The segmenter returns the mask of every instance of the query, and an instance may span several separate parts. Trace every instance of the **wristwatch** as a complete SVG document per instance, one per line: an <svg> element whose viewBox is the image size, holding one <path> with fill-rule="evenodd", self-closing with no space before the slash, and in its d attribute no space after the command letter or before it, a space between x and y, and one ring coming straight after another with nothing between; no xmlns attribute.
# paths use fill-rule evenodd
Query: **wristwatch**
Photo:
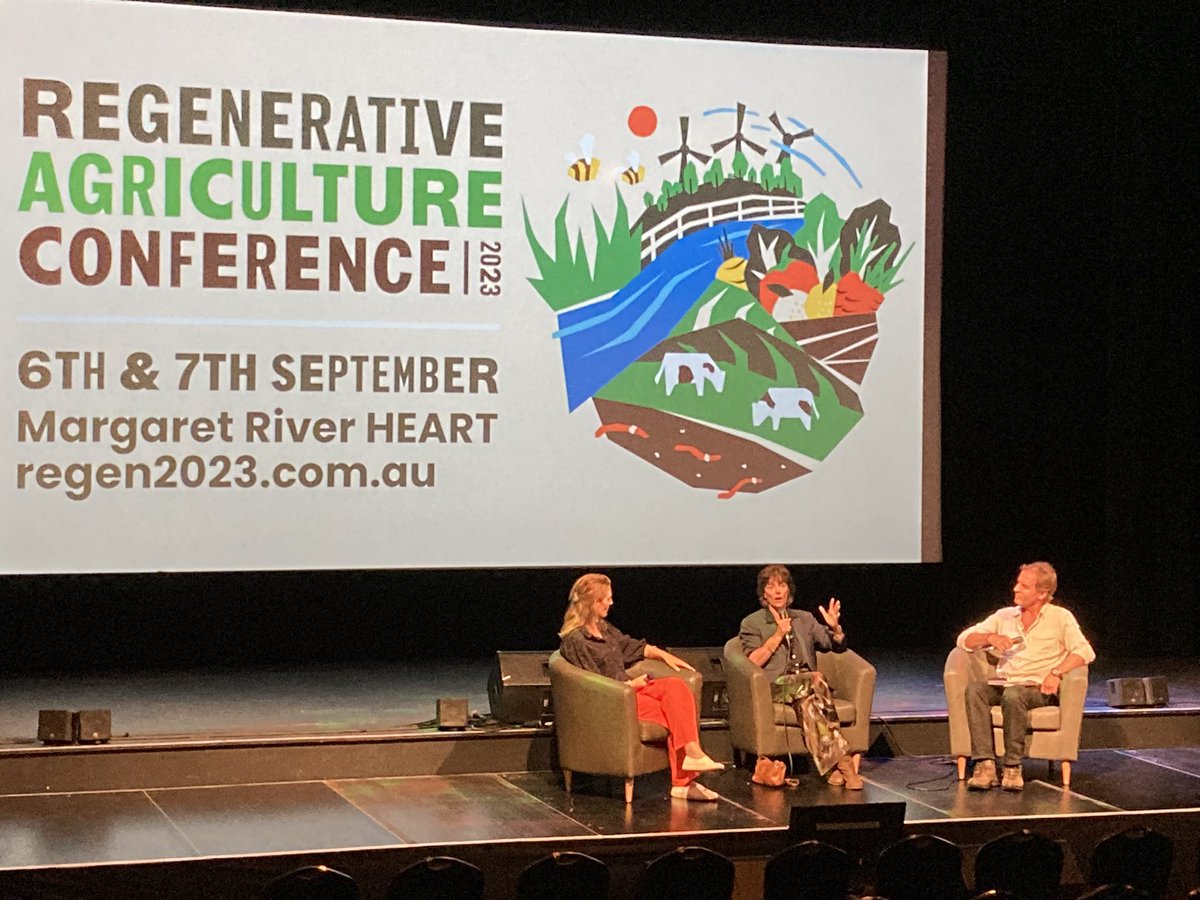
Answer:
<svg viewBox="0 0 1200 900"><path fill-rule="evenodd" d="M1050 671L1050 675L1055 677L1061 679L1063 675L1062 671L1056 667Z"/></svg>

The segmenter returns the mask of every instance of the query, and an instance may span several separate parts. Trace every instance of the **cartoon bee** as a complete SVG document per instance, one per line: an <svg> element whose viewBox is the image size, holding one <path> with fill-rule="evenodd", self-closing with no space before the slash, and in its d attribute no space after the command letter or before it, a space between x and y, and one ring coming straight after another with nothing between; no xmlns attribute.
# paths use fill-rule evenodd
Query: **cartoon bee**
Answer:
<svg viewBox="0 0 1200 900"><path fill-rule="evenodd" d="M590 134L585 134L580 141L581 156L577 157L572 154L566 154L565 158L570 164L567 170L568 176L577 181L582 182L595 180L599 173L601 164L600 160L592 156L594 145L594 136Z"/></svg>
<svg viewBox="0 0 1200 900"><path fill-rule="evenodd" d="M646 174L644 166L639 164L639 155L635 152L631 152L626 159L630 166L621 173L621 178L624 183L631 185L642 183L645 179Z"/></svg>

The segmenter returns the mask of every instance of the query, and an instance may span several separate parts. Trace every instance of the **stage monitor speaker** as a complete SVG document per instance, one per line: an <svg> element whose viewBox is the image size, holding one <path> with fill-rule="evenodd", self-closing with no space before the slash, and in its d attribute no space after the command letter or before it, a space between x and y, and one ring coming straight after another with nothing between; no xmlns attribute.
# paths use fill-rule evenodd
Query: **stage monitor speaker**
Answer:
<svg viewBox="0 0 1200 900"><path fill-rule="evenodd" d="M82 743L106 743L111 739L112 733L111 711L107 709L95 709L91 710L83 710L73 713L72 720L72 732L75 741Z"/></svg>
<svg viewBox="0 0 1200 900"><path fill-rule="evenodd" d="M859 867L872 868L882 850L898 842L902 836L906 803L902 802L880 802L848 805L798 805L792 807L789 828L790 837L798 841L818 840L844 850Z"/></svg>
<svg viewBox="0 0 1200 900"><path fill-rule="evenodd" d="M455 729L466 729L469 718L468 698L438 698L436 702L436 715L437 727L442 730Z"/></svg>
<svg viewBox="0 0 1200 900"><path fill-rule="evenodd" d="M73 731L73 712L68 710L39 710L38 717L37 740L46 744L69 744L74 742Z"/></svg>
<svg viewBox="0 0 1200 900"><path fill-rule="evenodd" d="M667 648L669 652L692 665L703 678L700 718L728 718L729 708L728 693L722 648L718 647L686 647L682 648Z"/></svg>
<svg viewBox="0 0 1200 900"><path fill-rule="evenodd" d="M1149 707L1164 706L1169 703L1168 680L1162 676L1150 676L1148 677L1128 677L1109 679L1107 683L1108 691L1108 705L1115 708L1130 707Z"/></svg>
<svg viewBox="0 0 1200 900"><path fill-rule="evenodd" d="M545 723L552 715L548 662L550 651L498 651L488 684L488 693L492 717L501 723L519 725Z"/></svg>

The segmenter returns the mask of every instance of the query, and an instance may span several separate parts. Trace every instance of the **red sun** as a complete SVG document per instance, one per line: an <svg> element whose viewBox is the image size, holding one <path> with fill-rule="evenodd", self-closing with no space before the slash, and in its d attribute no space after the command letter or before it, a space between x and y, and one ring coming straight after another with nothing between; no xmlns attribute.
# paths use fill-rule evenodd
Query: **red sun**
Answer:
<svg viewBox="0 0 1200 900"><path fill-rule="evenodd" d="M654 110L648 106L640 105L632 109L628 117L628 127L633 134L639 137L647 137L653 134L657 127L657 116Z"/></svg>

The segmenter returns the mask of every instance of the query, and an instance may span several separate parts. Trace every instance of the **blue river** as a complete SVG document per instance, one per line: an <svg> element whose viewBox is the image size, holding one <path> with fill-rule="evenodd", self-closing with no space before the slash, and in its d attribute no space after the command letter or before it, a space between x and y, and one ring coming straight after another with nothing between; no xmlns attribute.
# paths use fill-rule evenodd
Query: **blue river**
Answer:
<svg viewBox="0 0 1200 900"><path fill-rule="evenodd" d="M753 224L796 232L803 224L803 217L782 219L725 222L691 234L675 242L612 297L561 312L555 337L560 340L569 410L575 410L621 372L667 336L710 285L722 260L719 243L724 236L732 243L734 254L747 259L746 239Z"/></svg>

